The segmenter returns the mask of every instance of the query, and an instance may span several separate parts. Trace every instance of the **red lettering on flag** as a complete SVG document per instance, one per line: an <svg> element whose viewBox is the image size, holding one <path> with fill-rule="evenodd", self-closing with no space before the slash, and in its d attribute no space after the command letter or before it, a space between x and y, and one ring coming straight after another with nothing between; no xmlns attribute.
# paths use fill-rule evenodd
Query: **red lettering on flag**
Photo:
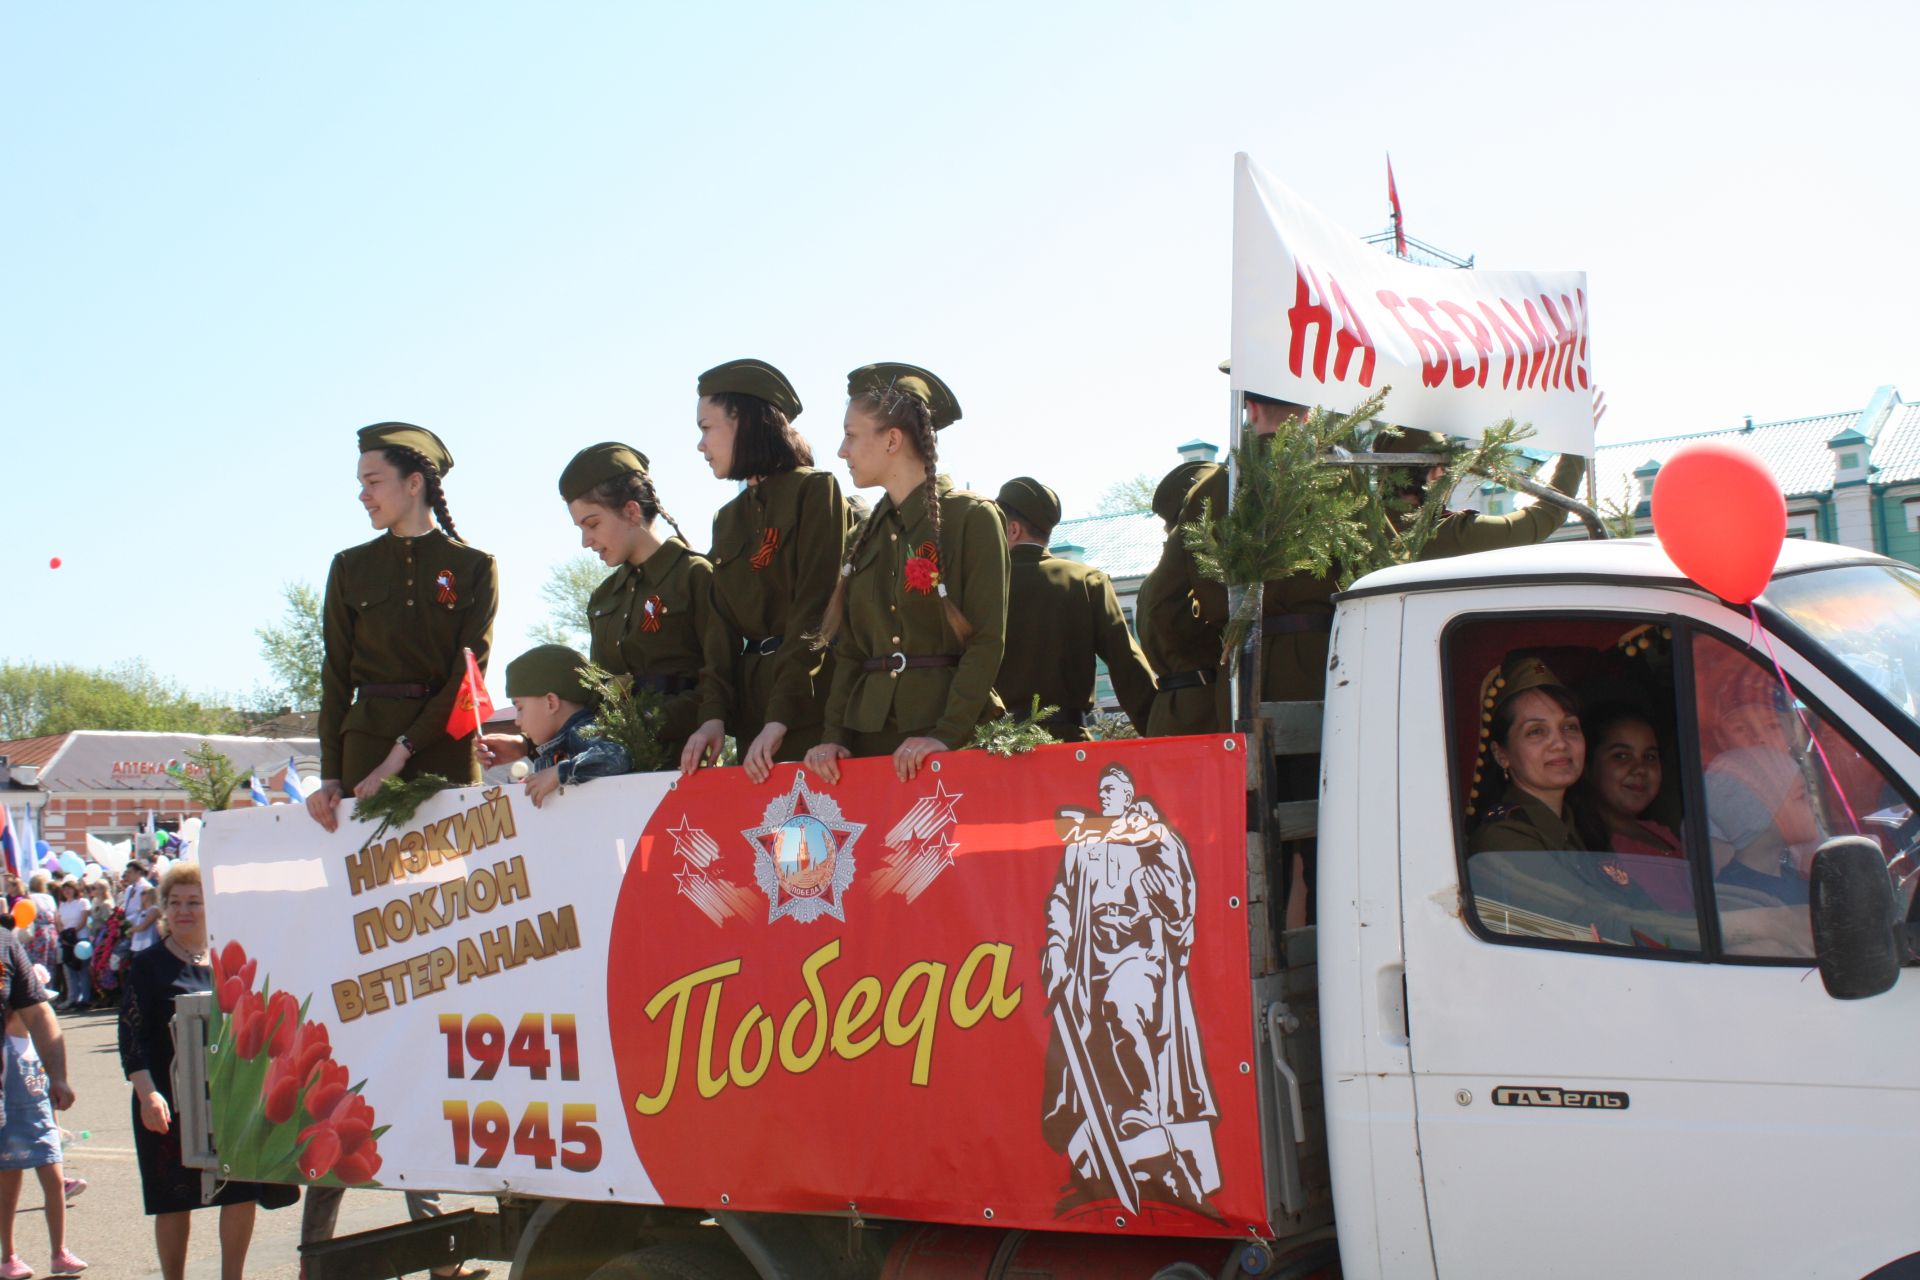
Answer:
<svg viewBox="0 0 1920 1280"><path fill-rule="evenodd" d="M1359 386L1371 387L1377 355L1370 334L1331 273L1327 277L1326 299L1313 269L1296 262L1296 301L1287 313L1290 325L1289 370L1296 377L1302 377L1308 330L1318 327L1312 362L1313 378L1325 383L1329 342L1335 347L1334 378L1344 382L1355 351L1363 352L1358 375Z"/></svg>

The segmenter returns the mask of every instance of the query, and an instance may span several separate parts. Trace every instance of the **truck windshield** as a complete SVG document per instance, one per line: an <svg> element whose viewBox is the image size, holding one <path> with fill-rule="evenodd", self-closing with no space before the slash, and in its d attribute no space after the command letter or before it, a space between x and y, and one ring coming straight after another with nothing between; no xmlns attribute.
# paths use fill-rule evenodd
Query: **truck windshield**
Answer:
<svg viewBox="0 0 1920 1280"><path fill-rule="evenodd" d="M1770 584L1766 598L1916 722L1920 722L1920 573L1907 565L1854 565L1787 577Z"/></svg>

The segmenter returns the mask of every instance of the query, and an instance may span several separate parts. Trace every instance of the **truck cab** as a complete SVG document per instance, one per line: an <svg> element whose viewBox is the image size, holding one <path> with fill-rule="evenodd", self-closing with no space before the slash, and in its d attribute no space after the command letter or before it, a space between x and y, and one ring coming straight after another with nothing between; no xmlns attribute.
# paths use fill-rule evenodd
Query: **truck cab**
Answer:
<svg viewBox="0 0 1920 1280"><path fill-rule="evenodd" d="M1920 741L1920 575L1911 566L1822 544L1787 541L1770 585L1751 609L1731 607L1685 580L1652 539L1557 544L1398 567L1367 576L1340 600L1326 691L1315 932L1327 1139L1342 1266L1347 1277L1547 1275L1890 1276L1920 1268L1920 1233L1906 1222L1902 1145L1920 1134L1920 984L1908 979L1873 999L1835 1000L1822 985L1806 900L1808 871L1824 841L1858 832L1885 858L1903 921L1912 898ZM1537 656L1574 695L1584 721L1639 719L1658 753L1636 850L1475 850L1507 787L1488 751L1491 677L1511 653ZM1589 776L1609 743L1585 736Z"/></svg>

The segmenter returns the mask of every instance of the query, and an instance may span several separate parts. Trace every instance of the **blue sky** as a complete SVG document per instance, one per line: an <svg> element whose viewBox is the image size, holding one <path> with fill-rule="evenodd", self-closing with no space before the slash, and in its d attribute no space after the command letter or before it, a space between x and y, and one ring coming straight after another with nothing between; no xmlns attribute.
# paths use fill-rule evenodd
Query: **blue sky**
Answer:
<svg viewBox="0 0 1920 1280"><path fill-rule="evenodd" d="M1883 382L1920 398L1914 223L1920 184L1910 142L1920 91L1897 55L1920 35L1911 7L1657 4L787 5L9 5L0 11L0 237L0 458L5 458L0 657L101 664L138 656L197 690L242 692L264 677L252 628L275 617L284 581L322 581L332 552L370 536L354 497L354 429L390 417L432 426L457 456L448 494L461 534L502 562L496 672L541 614L537 586L576 545L553 484L574 449L624 439L652 456L664 500L697 542L730 492L693 454L694 377L739 354L771 359L792 375L808 407L798 424L829 454L849 368L880 358L920 362L948 378L967 414L942 440L943 467L978 488L1035 473L1081 513L1116 479L1169 466L1179 440L1225 436L1232 156L1241 149L1356 233L1386 225L1383 155L1390 149L1412 234L1490 265L1588 271L1609 439L1855 407Z"/></svg>

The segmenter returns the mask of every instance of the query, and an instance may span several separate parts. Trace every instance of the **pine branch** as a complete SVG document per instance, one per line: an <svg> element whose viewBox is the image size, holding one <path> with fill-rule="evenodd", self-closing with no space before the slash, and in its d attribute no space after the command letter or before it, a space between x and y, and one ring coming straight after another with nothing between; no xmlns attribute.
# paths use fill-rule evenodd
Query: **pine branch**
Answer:
<svg viewBox="0 0 1920 1280"><path fill-rule="evenodd" d="M373 795L355 801L352 816L355 821L364 822L378 819L380 824L363 844L362 850L379 840L391 829L408 825L424 802L440 792L455 786L447 777L430 773L407 779L393 774L384 779Z"/></svg>
<svg viewBox="0 0 1920 1280"><path fill-rule="evenodd" d="M1044 721L1059 712L1058 706L1040 706L1039 694L1034 694L1029 717L1018 721L1009 715L977 726L967 747L983 749L991 754L1004 757L1028 753L1038 746L1059 741L1045 728Z"/></svg>
<svg viewBox="0 0 1920 1280"><path fill-rule="evenodd" d="M657 772L678 767L678 759L669 752L661 737L666 711L664 698L655 690L636 686L630 677L614 675L591 662L579 670L582 683L593 696L597 707L593 721L583 731L589 736L607 737L626 749L634 772Z"/></svg>

